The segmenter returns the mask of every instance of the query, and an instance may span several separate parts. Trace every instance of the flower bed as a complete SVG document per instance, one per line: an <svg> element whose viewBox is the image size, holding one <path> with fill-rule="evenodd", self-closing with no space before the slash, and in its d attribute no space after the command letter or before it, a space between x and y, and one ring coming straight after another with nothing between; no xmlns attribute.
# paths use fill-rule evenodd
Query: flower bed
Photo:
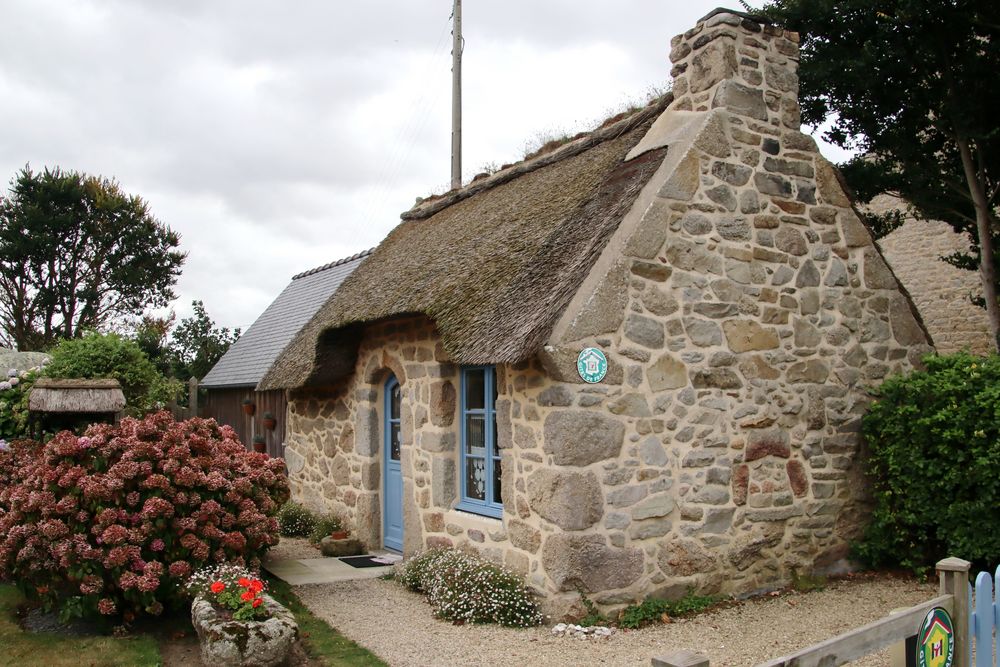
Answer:
<svg viewBox="0 0 1000 667"><path fill-rule="evenodd" d="M127 622L140 613L160 614L166 605L180 602L180 585L194 570L206 564L231 561L257 568L262 551L277 542L277 523L272 517L289 493L282 461L246 451L230 427L220 427L212 420L193 419L177 423L166 412L139 419L126 418L118 426L94 425L81 437L63 431L43 447L22 441L0 456L0 575L15 580L25 593L68 617L92 615L122 615Z"/></svg>
<svg viewBox="0 0 1000 667"><path fill-rule="evenodd" d="M515 627L528 627L541 624L542 617L532 595L526 587L522 578L506 569L475 555L454 549L434 549L408 559L399 571L398 581L411 590L424 593L438 617L457 624L472 623L493 623Z"/></svg>

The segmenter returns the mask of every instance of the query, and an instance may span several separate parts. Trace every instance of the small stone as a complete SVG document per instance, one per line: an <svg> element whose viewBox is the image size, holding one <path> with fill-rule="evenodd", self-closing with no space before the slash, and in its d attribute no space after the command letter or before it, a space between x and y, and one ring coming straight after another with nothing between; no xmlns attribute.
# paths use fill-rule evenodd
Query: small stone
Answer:
<svg viewBox="0 0 1000 667"><path fill-rule="evenodd" d="M662 348L664 343L664 334L663 325L658 321L641 315L633 314L627 318L625 325L624 332L625 337L638 344L650 348Z"/></svg>
<svg viewBox="0 0 1000 667"><path fill-rule="evenodd" d="M796 363L790 366L786 374L788 381L794 383L798 382L817 383L822 383L826 381L829 375L829 368L826 363L818 359L813 359Z"/></svg>
<svg viewBox="0 0 1000 667"><path fill-rule="evenodd" d="M798 459L788 460L786 466L786 470L789 480L790 487L796 497L803 497L806 493L808 489L808 479L803 465Z"/></svg>
<svg viewBox="0 0 1000 667"><path fill-rule="evenodd" d="M720 236L726 240L735 241L743 241L750 240L751 236L751 232L750 227L743 217L724 216L716 223L716 228Z"/></svg>
<svg viewBox="0 0 1000 667"><path fill-rule="evenodd" d="M684 327L687 334L695 345L702 347L707 347L721 344L722 340L722 331L716 322L686 316L683 320Z"/></svg>
<svg viewBox="0 0 1000 667"><path fill-rule="evenodd" d="M896 281L890 270L878 252L874 247L867 247L864 252L864 278L865 286L871 289L894 289L896 286Z"/></svg>
<svg viewBox="0 0 1000 667"><path fill-rule="evenodd" d="M737 199L731 187L721 184L705 191L705 195L714 202L724 207L729 211L735 211L737 206Z"/></svg>
<svg viewBox="0 0 1000 667"><path fill-rule="evenodd" d="M704 572L711 572L717 565L715 556L692 540L672 540L661 547L657 559L658 564L663 573L671 577L685 577Z"/></svg>
<svg viewBox="0 0 1000 667"><path fill-rule="evenodd" d="M712 103L712 108L724 107L736 114L750 117L766 121L768 117L766 105L763 98L762 89L745 86L733 80L729 79L722 82L716 90Z"/></svg>
<svg viewBox="0 0 1000 667"><path fill-rule="evenodd" d="M641 459L645 465L656 467L661 467L665 466L668 460L667 454L657 436L649 436L641 442L639 453Z"/></svg>
<svg viewBox="0 0 1000 667"><path fill-rule="evenodd" d="M589 410L561 410L552 412L544 420L544 451L553 456L553 462L558 465L586 466L601 460L618 457L623 443L625 427L619 420L595 413Z"/></svg>
<svg viewBox="0 0 1000 667"><path fill-rule="evenodd" d="M681 227L688 233L695 236L703 235L712 231L713 226L709 218L701 214L694 212L689 212L680 219Z"/></svg>
<svg viewBox="0 0 1000 667"><path fill-rule="evenodd" d="M650 497L635 507L631 511L631 516L633 520L640 520L661 517L669 515L675 507L675 503L671 496L664 494Z"/></svg>
<svg viewBox="0 0 1000 667"><path fill-rule="evenodd" d="M652 391L657 392L684 387L687 383L687 372L684 364L667 353L660 357L647 371L647 380Z"/></svg>
<svg viewBox="0 0 1000 667"><path fill-rule="evenodd" d="M712 369L703 369L695 371L692 375L691 382L695 388L705 388L736 389L742 387L743 383L735 373L729 369L717 368Z"/></svg>
<svg viewBox="0 0 1000 667"><path fill-rule="evenodd" d="M538 405L545 407L566 407L571 405L573 400L573 394L564 385L554 385L549 387L539 394L538 399Z"/></svg>
<svg viewBox="0 0 1000 667"><path fill-rule="evenodd" d="M784 226L775 234L774 240L776 248L784 252L797 256L804 256L807 252L807 244L801 232L795 228Z"/></svg>
<svg viewBox="0 0 1000 667"><path fill-rule="evenodd" d="M768 456L774 456L787 459L790 455L789 437L786 431L772 429L750 432L744 459L747 463Z"/></svg>
<svg viewBox="0 0 1000 667"><path fill-rule="evenodd" d="M672 270L668 265L661 264L636 260L632 262L631 271L634 275L656 282L664 282L670 277Z"/></svg>
<svg viewBox="0 0 1000 667"><path fill-rule="evenodd" d="M604 536L591 534L583 535L568 533L556 533L548 537L543 548L542 565L558 590L575 591L580 587L586 592L593 592L625 588L639 579L643 572L643 551L635 548L626 549L607 546Z"/></svg>
<svg viewBox="0 0 1000 667"><path fill-rule="evenodd" d="M741 186L747 183L753 171L747 166L719 161L715 161L712 166L712 173L717 178L733 186Z"/></svg>
<svg viewBox="0 0 1000 667"><path fill-rule="evenodd" d="M589 527L600 521L603 514L603 498L598 480L592 471L586 473L544 469L535 470L528 478L529 504L540 516L566 530L581 530Z"/></svg>
<svg viewBox="0 0 1000 667"><path fill-rule="evenodd" d="M830 264L830 268L824 281L824 285L829 286L847 286L849 283L849 278L846 267L842 261L834 257Z"/></svg>
<svg viewBox="0 0 1000 667"><path fill-rule="evenodd" d="M757 172L754 176L754 182L758 190L764 194L780 197L786 199L790 198L792 194L792 187L790 181L782 176L771 173Z"/></svg>
<svg viewBox="0 0 1000 667"><path fill-rule="evenodd" d="M729 320L723 323L723 328L728 343L731 350L737 353L755 350L775 349L779 344L777 333L772 329L766 329L756 322L751 320Z"/></svg>
<svg viewBox="0 0 1000 667"><path fill-rule="evenodd" d="M820 275L818 270L812 260L806 260L802 265L796 277L796 287L807 287L818 286L820 283Z"/></svg>

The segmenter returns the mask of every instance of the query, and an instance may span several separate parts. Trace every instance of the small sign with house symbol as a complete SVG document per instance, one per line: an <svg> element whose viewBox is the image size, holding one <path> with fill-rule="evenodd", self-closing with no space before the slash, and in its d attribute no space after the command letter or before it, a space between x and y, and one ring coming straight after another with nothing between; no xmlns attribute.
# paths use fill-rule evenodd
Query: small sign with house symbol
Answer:
<svg viewBox="0 0 1000 667"><path fill-rule="evenodd" d="M917 639L917 666L922 667L951 667L955 651L952 619L946 610L939 608L933 608L927 615L921 624Z"/></svg>
<svg viewBox="0 0 1000 667"><path fill-rule="evenodd" d="M589 347L582 350L578 356L577 365L578 373L583 380L588 383L597 383L604 379L607 373L608 367L608 362L605 355L598 349Z"/></svg>

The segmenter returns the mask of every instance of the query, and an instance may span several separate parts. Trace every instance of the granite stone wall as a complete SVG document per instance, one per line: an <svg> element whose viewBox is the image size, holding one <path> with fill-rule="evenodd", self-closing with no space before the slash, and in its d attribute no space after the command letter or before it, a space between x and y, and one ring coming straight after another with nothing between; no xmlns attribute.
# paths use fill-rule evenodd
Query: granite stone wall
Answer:
<svg viewBox="0 0 1000 667"><path fill-rule="evenodd" d="M396 374L403 393L404 554L432 546L470 547L526 575L555 617L580 610L579 589L607 609L651 595L680 596L690 589L716 593L749 592L785 584L793 573L843 568L848 542L863 524L866 498L857 431L871 385L914 366L931 347L908 302L865 227L853 212L833 167L820 156L812 139L799 131L796 73L797 35L726 13L712 16L672 42L676 99L633 153L667 146L665 163L644 189L543 350L524 364L498 366L497 428L502 457L503 519L490 519L454 510L458 486L458 369L448 361L432 323L422 317L368 327L353 374L338 387L293 392L290 402L288 456L294 494L299 500L343 513L369 547L380 546L382 387L389 371ZM585 346L600 347L610 360L608 376L599 384L584 384L575 371L576 354Z"/></svg>
<svg viewBox="0 0 1000 667"><path fill-rule="evenodd" d="M871 385L914 366L932 348L911 307L868 232L853 211L833 167L820 156L813 140L799 131L796 73L797 35L728 14L713 16L673 42L676 100L633 153L667 145L666 170L648 188L597 266L605 270L536 364L512 371L511 383L529 388L513 392L511 438L522 482L512 498L518 521L532 527L532 582L545 592L552 610L575 605L579 586L601 605L611 606L648 595L677 596L687 591L742 593L787 583L793 573L844 568L849 542L863 526L867 488L862 474L858 430ZM612 370L600 385L583 385L572 367L577 352L587 345L606 351Z"/></svg>
<svg viewBox="0 0 1000 667"><path fill-rule="evenodd" d="M973 304L970 297L981 297L982 290L979 274L974 271L959 269L941 259L956 252L969 252L969 237L956 231L943 221L920 220L909 216L903 225L878 241L887 261L914 301L938 352L944 355L965 349L976 354L988 354L991 349L988 321L985 310ZM873 203L872 207L877 213L904 206L901 201L880 195Z"/></svg>
<svg viewBox="0 0 1000 667"><path fill-rule="evenodd" d="M404 554L410 555L424 548L470 543L501 563L505 558L504 548L508 543L503 521L452 510L458 494L458 368L447 359L432 321L419 317L370 326L364 334L354 373L336 387L297 390L290 396L286 452L293 498L316 510L340 514L369 549L382 547L382 487L384 385L391 372L398 379L401 391L401 468L403 483ZM526 574L527 564L513 556L507 562Z"/></svg>

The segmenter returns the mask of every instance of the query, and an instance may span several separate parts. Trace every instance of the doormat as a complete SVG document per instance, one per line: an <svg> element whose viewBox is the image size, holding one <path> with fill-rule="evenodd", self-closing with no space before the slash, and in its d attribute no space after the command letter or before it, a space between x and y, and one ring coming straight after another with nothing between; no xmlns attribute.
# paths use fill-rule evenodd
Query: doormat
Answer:
<svg viewBox="0 0 1000 667"><path fill-rule="evenodd" d="M341 557L341 561L355 568L385 567L391 565L401 559L397 556L377 556L365 555L363 556Z"/></svg>

